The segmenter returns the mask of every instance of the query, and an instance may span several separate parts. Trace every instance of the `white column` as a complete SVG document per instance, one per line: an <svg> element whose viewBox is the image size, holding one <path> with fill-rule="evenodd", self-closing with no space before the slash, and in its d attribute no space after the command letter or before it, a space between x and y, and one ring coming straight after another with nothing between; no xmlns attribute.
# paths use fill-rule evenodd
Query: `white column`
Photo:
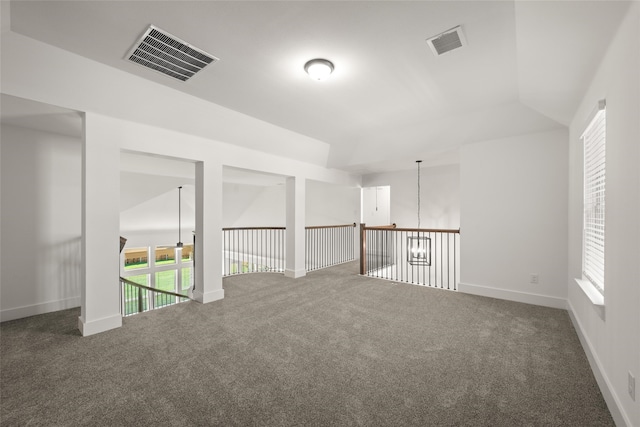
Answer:
<svg viewBox="0 0 640 427"><path fill-rule="evenodd" d="M306 275L305 260L305 217L306 209L305 198L306 192L305 183L305 179L301 177L288 177L286 183L286 252L285 275L288 277L298 278Z"/></svg>
<svg viewBox="0 0 640 427"><path fill-rule="evenodd" d="M120 168L120 157L118 140L110 131L110 127L104 117L86 112L83 123L82 174L82 227L81 254L81 314L79 318L78 327L83 336L91 335L122 326L122 318L120 313L119 252Z"/></svg>
<svg viewBox="0 0 640 427"><path fill-rule="evenodd" d="M196 223L195 268L195 289L193 293L193 298L202 303L207 303L225 298L222 285L222 165L214 159L196 163Z"/></svg>

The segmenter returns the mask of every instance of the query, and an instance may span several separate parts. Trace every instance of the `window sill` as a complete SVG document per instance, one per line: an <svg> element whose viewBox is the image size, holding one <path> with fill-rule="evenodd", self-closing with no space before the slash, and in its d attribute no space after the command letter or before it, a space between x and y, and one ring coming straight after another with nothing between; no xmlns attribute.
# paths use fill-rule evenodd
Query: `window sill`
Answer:
<svg viewBox="0 0 640 427"><path fill-rule="evenodd" d="M585 294L589 299L593 305L604 309L604 296L597 290L593 286L589 281L581 279L575 278L576 282Z"/></svg>

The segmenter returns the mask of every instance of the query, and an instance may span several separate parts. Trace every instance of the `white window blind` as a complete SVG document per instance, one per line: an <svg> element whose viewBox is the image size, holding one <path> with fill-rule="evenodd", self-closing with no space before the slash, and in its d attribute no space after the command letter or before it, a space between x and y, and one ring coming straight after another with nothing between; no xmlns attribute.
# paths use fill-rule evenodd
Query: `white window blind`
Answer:
<svg viewBox="0 0 640 427"><path fill-rule="evenodd" d="M605 218L605 174L606 116L605 101L600 101L597 111L584 132L582 136L584 147L584 221L583 240L583 272L584 278L591 282L602 294L604 290Z"/></svg>

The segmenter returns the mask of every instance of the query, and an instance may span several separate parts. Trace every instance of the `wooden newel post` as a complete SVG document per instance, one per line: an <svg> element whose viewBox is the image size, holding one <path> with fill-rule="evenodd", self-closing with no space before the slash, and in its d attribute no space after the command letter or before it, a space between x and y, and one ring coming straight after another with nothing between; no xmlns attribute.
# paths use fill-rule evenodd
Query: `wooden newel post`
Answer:
<svg viewBox="0 0 640 427"><path fill-rule="evenodd" d="M360 225L360 274L364 276L366 269L366 229L365 231L366 224L362 223Z"/></svg>
<svg viewBox="0 0 640 427"><path fill-rule="evenodd" d="M138 288L138 312L141 313L144 311L143 298L143 290L142 288Z"/></svg>

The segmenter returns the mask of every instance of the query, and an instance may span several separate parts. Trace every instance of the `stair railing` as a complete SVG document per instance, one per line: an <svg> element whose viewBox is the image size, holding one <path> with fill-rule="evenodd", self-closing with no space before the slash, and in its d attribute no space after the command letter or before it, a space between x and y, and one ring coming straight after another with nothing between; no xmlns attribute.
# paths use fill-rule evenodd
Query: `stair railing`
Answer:
<svg viewBox="0 0 640 427"><path fill-rule="evenodd" d="M122 316L127 316L180 303L192 299L186 295L142 285L122 277L120 277L121 289L121 312Z"/></svg>
<svg viewBox="0 0 640 427"><path fill-rule="evenodd" d="M457 290L457 285L460 275L460 229L450 229L398 228L394 225L368 227L361 223L360 242L360 274L392 281L416 284L443 289Z"/></svg>
<svg viewBox="0 0 640 427"><path fill-rule="evenodd" d="M223 257L223 277L238 274L264 272L284 273L285 268L285 259L286 227L231 227L222 229Z"/></svg>
<svg viewBox="0 0 640 427"><path fill-rule="evenodd" d="M356 227L356 223L342 225L316 226L309 226L305 227L305 263L307 272L355 260L356 238L357 240Z"/></svg>

